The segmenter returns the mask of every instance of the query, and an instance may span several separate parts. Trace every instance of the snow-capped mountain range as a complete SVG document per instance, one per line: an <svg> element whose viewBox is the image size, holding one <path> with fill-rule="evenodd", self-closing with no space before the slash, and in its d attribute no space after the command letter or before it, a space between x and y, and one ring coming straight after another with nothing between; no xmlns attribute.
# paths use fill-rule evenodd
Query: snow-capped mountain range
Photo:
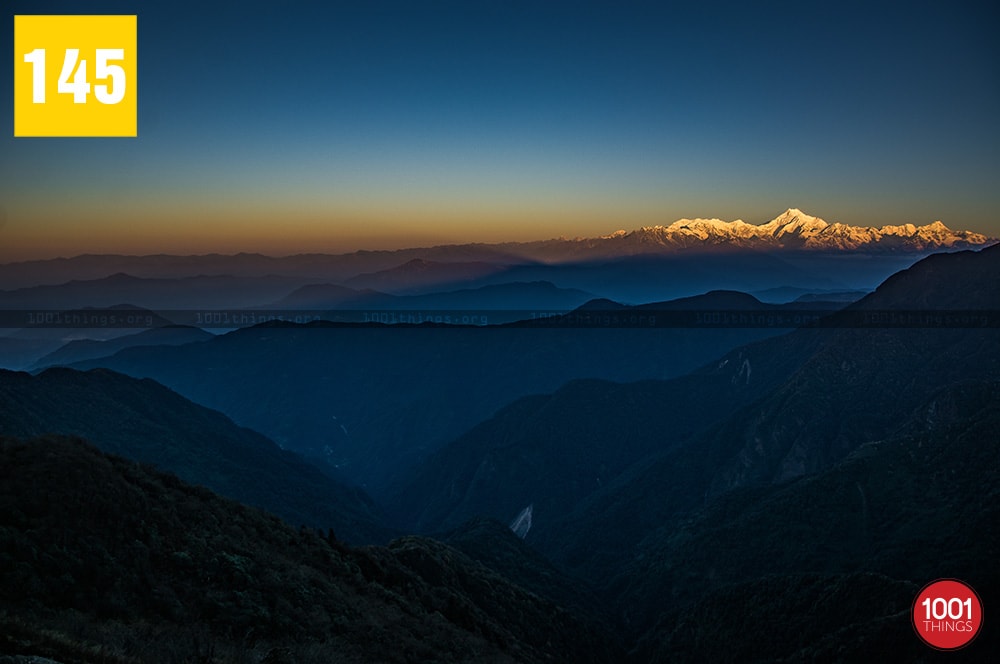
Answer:
<svg viewBox="0 0 1000 664"><path fill-rule="evenodd" d="M455 244L339 254L305 254L277 257L254 254L182 256L160 255L142 256L90 255L0 265L0 290L63 284L72 280L98 280L122 272L133 278L162 279L227 275L233 277L297 278L293 287L319 283L336 283L394 293L404 286L412 294L414 280L426 285L436 284L503 283L503 275L513 278L511 268L528 265L604 262L635 257L696 258L700 253L735 254L807 253L819 256L846 254L876 254L891 258L926 254L944 250L978 249L998 241L977 232L952 230L939 221L919 226L912 224L865 227L827 222L793 207L763 225L716 219L682 219L665 226L657 225L595 237L560 238L523 242ZM535 272L516 275L519 281L552 280L551 275ZM569 285L593 293L595 284Z"/></svg>
<svg viewBox="0 0 1000 664"><path fill-rule="evenodd" d="M969 231L953 231L939 221L919 226L912 224L883 226L879 228L854 226L841 223L829 223L820 218L809 215L796 208L791 208L769 222L757 225L738 220L728 222L718 219L681 219L667 226L650 226L631 231L620 230L612 234L584 242L605 243L619 243L649 250L719 245L739 248L762 249L787 249L821 251L867 251L920 252L948 249L978 248L996 241L981 234Z"/></svg>

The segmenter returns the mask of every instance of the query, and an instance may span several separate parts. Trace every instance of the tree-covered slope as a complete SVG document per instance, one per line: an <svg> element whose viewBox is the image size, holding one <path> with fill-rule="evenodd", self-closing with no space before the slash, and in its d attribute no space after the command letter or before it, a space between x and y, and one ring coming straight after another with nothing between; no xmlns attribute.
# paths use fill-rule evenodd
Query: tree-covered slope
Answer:
<svg viewBox="0 0 1000 664"><path fill-rule="evenodd" d="M50 657L62 662L301 662L599 662L616 660L621 655L599 631L584 625L558 606L514 585L450 547L428 540L407 537L386 547L349 548L320 531L290 526L270 515L235 503L145 466L101 452L77 439L46 437L30 440L0 438L0 653Z"/></svg>
<svg viewBox="0 0 1000 664"><path fill-rule="evenodd" d="M103 369L84 372L67 369L49 369L37 376L0 370L0 434L24 437L53 433L81 436L91 440L103 450L157 466L195 484L206 486L228 497L269 510L292 523L334 529L343 540L359 543L387 541L391 532L382 525L381 514L361 490L345 486L290 452L284 451L267 438L251 430L239 427L224 415L191 402L150 379L138 380Z"/></svg>

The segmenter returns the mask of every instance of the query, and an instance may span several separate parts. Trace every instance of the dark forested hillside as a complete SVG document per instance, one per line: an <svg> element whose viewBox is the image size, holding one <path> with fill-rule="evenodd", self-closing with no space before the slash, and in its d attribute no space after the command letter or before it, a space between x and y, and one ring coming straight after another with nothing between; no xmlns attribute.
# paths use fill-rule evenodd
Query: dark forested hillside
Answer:
<svg viewBox="0 0 1000 664"><path fill-rule="evenodd" d="M507 525L492 519L474 518L448 533L436 536L440 540L499 573L509 580L564 607L613 626L614 619L606 604L593 591L589 583L572 577L557 568L543 556L517 536Z"/></svg>
<svg viewBox="0 0 1000 664"><path fill-rule="evenodd" d="M1000 552L1000 445L996 433L1000 424L1000 383L968 382L940 391L912 414L897 436L864 445L826 472L769 487L731 492L687 519L658 529L646 538L622 580L621 610L639 627L643 621L658 620L640 661L693 660L695 652L715 661L756 661L781 657L824 661L835 654L853 660L890 646L905 661L929 661L931 652L912 636L908 608L919 587L935 578L954 577L970 583L984 599L1000 596L1000 574L994 562ZM1000 633L990 628L963 653L964 661L986 661L1000 644ZM706 628L696 626L712 610L723 616ZM749 639L746 635L765 631L780 638ZM723 607L738 602L743 611ZM824 576L807 582L808 575Z"/></svg>
<svg viewBox="0 0 1000 664"><path fill-rule="evenodd" d="M599 628L518 587L448 546L411 536L383 548L349 549L324 532L292 527L267 514L237 504L136 463L103 453L77 439L47 437L25 441L0 437L0 654L48 657L63 663L258 662L276 663L373 662L608 662L622 656Z"/></svg>
<svg viewBox="0 0 1000 664"><path fill-rule="evenodd" d="M206 486L228 497L269 510L292 523L334 529L343 540L360 543L387 541L390 531L381 525L379 511L360 490L340 484L291 452L283 451L265 436L237 426L225 416L191 402L151 380L138 380L106 370L82 372L66 369L49 369L36 376L0 370L0 435L28 437L50 433L68 434L86 437L102 449L171 471L186 481Z"/></svg>

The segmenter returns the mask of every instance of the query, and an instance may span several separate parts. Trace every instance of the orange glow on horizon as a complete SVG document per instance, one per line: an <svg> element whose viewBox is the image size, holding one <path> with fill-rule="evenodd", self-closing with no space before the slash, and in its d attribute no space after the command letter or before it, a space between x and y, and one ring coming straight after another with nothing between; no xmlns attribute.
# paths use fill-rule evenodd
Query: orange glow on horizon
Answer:
<svg viewBox="0 0 1000 664"><path fill-rule="evenodd" d="M567 202L563 199L526 198L505 200L464 198L439 201L397 198L324 201L302 197L290 202L289 198L207 196L178 200L165 194L136 191L126 197L49 200L35 198L28 204L8 201L0 218L0 263L91 254L234 254L243 252L277 256L311 253L339 254L362 250L389 250L451 244L525 242L564 237L594 237L654 225L668 225L681 218L714 217L730 220L741 218L750 223L765 223L786 208L772 201L721 201L713 209L687 201L623 200L613 197ZM937 214L924 218L907 218L860 206L868 218L862 219L849 207L800 196L794 203L829 222L841 221L855 225L924 224L939 218L953 229L995 233Z"/></svg>
<svg viewBox="0 0 1000 664"><path fill-rule="evenodd" d="M5 227L0 227L0 263L90 254L157 254L256 253L278 256L306 253L347 253L359 250L388 250L449 244L517 242L607 234L615 230L665 222L661 215L636 213L626 216L599 211L569 210L473 210L412 208L409 212L387 209L343 209L324 212L309 210L288 211L259 206L251 212L224 208L155 209L141 213L126 206L107 214L10 215Z"/></svg>

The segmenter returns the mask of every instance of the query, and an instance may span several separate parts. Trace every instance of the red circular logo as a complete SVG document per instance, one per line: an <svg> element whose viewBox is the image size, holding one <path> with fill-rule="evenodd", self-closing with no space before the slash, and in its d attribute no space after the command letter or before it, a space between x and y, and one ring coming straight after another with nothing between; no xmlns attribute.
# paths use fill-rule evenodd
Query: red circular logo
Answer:
<svg viewBox="0 0 1000 664"><path fill-rule="evenodd" d="M969 644L978 634L982 626L983 615L982 604L977 594L967 583L954 579L940 579L926 585L917 595L912 608L912 621L917 634L927 645L940 650L956 650Z"/></svg>

